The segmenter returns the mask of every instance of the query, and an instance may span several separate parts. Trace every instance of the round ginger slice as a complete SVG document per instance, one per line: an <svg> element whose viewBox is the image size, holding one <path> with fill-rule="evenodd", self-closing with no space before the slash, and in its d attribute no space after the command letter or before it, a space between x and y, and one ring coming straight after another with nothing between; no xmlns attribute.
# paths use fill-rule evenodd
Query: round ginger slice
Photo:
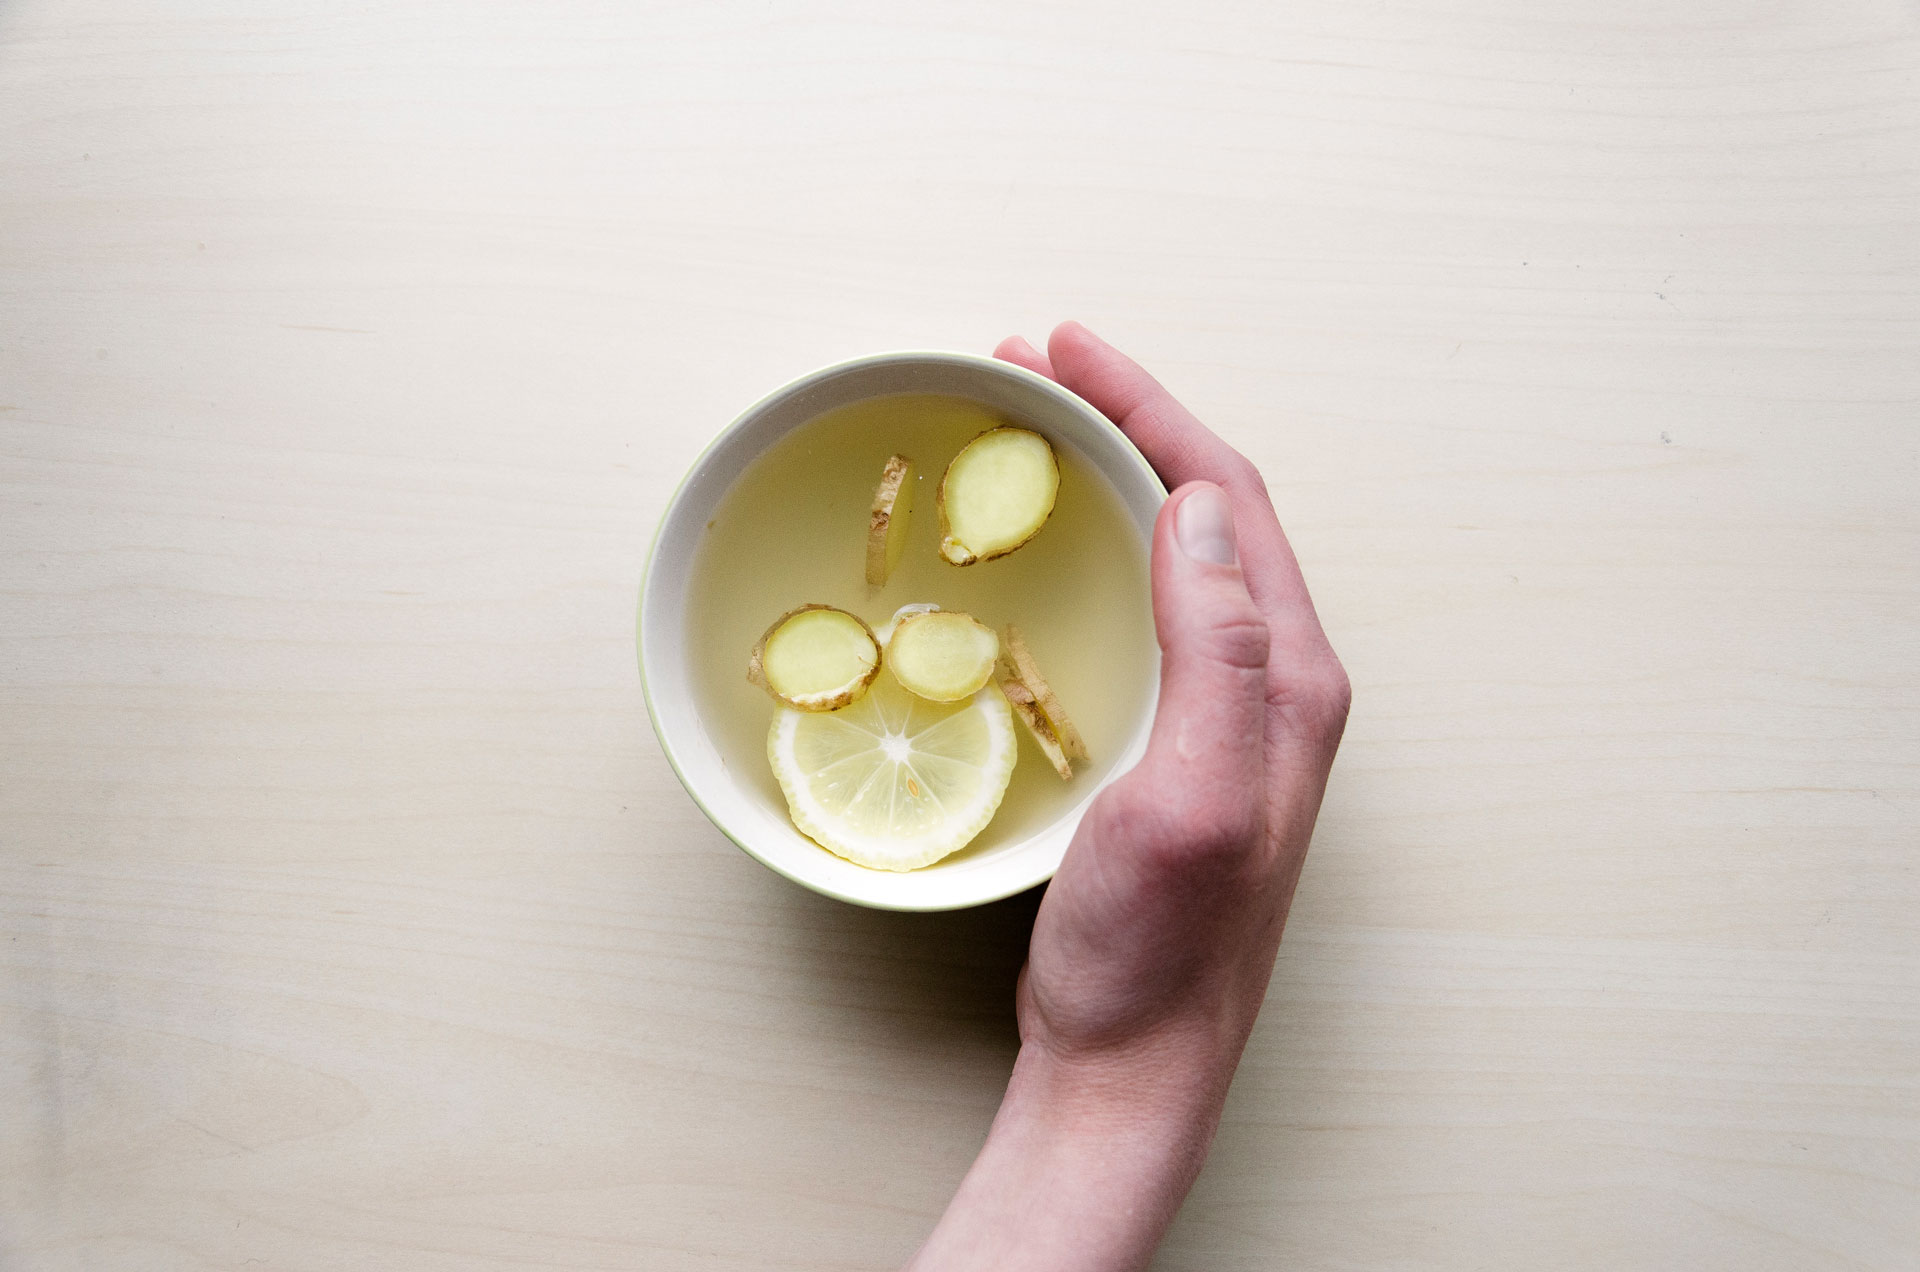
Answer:
<svg viewBox="0 0 1920 1272"><path fill-rule="evenodd" d="M994 631L962 612L935 610L903 616L895 624L887 646L887 666L901 686L917 696L935 702L954 702L970 697L990 682L999 654L999 640Z"/></svg>
<svg viewBox="0 0 1920 1272"><path fill-rule="evenodd" d="M1051 726L1060 745L1068 758L1085 760L1091 758L1084 739L1072 721L1054 690L1041 674L1021 631L1017 626L1010 624L1005 627L1003 643L1007 658L1016 676L1029 691Z"/></svg>
<svg viewBox="0 0 1920 1272"><path fill-rule="evenodd" d="M867 540L866 581L874 587L883 586L897 565L904 551L911 511L915 469L911 458L896 454L886 462L871 508Z"/></svg>
<svg viewBox="0 0 1920 1272"><path fill-rule="evenodd" d="M1043 436L1028 430L1007 426L989 430L970 441L947 467L937 497L942 536L939 550L946 561L963 566L1004 556L1029 542L1050 518L1058 491L1060 471L1052 448Z"/></svg>
<svg viewBox="0 0 1920 1272"><path fill-rule="evenodd" d="M878 673L882 654L872 630L856 616L829 606L810 603L781 616L765 633L750 656L747 677L783 704L802 711L821 712L833 711L860 700Z"/></svg>
<svg viewBox="0 0 1920 1272"><path fill-rule="evenodd" d="M937 610L941 607L934 603L920 602L901 606L890 619L875 630L875 635L882 649L884 658L892 636L898 625L908 617Z"/></svg>
<svg viewBox="0 0 1920 1272"><path fill-rule="evenodd" d="M1014 713L1021 721L1062 780L1069 780L1073 775L1071 763L1057 736L1030 690L1018 678L1008 678L1001 682L1001 689Z"/></svg>

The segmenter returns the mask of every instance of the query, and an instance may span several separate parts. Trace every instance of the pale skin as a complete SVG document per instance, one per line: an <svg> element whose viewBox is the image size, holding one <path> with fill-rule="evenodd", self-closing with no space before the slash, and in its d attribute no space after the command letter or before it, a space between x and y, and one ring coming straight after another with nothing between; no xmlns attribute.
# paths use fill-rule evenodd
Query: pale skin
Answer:
<svg viewBox="0 0 1920 1272"><path fill-rule="evenodd" d="M1151 741L1141 765L1107 789L1090 809L1040 907L1016 997L1021 1046L1007 1092L982 1150L935 1229L908 1265L911 1272L971 1269L1119 1272L1145 1267L1204 1162L1229 1085L1261 1005L1350 701L1348 679L1326 638L1258 470L1188 413L1141 367L1075 322L1055 329L1044 354L1018 336L1001 343L995 355L1056 380L1107 414L1132 439L1173 492L1156 520L1151 579L1164 672Z"/></svg>

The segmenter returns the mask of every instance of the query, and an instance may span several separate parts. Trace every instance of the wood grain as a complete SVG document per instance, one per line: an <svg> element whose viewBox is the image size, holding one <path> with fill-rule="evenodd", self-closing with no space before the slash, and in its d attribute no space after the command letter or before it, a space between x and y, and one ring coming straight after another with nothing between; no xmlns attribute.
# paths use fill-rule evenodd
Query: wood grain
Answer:
<svg viewBox="0 0 1920 1272"><path fill-rule="evenodd" d="M642 553L666 495L705 439L760 391L823 362L884 347L972 347L1078 316L1137 353L1267 472L1358 693L1356 711L1271 995L1208 1169L1156 1266L1173 1269L1906 1269L1920 1262L1920 671L1920 356L1920 14L1902 0L1205 4L246 5L17 2L0 9L0 1141L0 1264L10 1269L888 1268L918 1242L983 1136L1014 1048L1008 1002L1034 900L928 919L863 912L799 892L730 849L681 793L647 731L629 633Z"/></svg>

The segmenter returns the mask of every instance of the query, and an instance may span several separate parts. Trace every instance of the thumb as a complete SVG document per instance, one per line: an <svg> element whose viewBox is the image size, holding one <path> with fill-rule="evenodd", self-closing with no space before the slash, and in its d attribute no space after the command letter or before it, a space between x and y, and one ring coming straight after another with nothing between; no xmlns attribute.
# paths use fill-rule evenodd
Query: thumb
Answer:
<svg viewBox="0 0 1920 1272"><path fill-rule="evenodd" d="M1177 489L1162 508L1156 523L1152 556L1153 609L1163 657L1160 697L1146 763L1159 798L1193 815L1191 830L1200 836L1227 836L1257 826L1264 804L1264 726L1270 631L1250 595L1240 566L1231 502L1221 487L1196 480Z"/></svg>

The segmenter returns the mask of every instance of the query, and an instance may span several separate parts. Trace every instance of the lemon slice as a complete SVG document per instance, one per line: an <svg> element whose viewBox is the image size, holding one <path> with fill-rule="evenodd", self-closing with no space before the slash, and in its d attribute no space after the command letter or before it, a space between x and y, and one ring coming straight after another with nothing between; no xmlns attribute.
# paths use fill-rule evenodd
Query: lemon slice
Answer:
<svg viewBox="0 0 1920 1272"><path fill-rule="evenodd" d="M934 703L909 694L884 668L864 698L833 712L808 712L782 707L777 713L768 735L768 755L796 827L827 849L866 868L904 871L929 865L967 845L988 823L998 808L1012 775L1018 748L1009 705L992 683L962 702Z"/></svg>

